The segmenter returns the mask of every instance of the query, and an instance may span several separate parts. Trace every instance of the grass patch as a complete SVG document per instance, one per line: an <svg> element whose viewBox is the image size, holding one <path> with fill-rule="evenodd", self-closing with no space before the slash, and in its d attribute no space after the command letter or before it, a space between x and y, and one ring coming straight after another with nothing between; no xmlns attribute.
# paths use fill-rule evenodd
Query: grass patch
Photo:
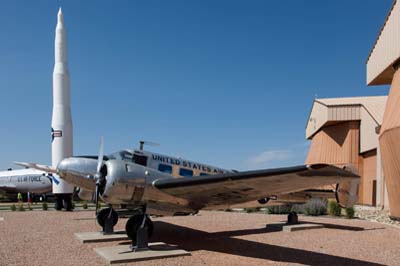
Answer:
<svg viewBox="0 0 400 266"><path fill-rule="evenodd" d="M267 213L270 214L289 214L292 210L292 206L290 205L274 205L276 206L271 206L267 207Z"/></svg>
<svg viewBox="0 0 400 266"><path fill-rule="evenodd" d="M244 209L246 213L250 213L259 212L260 211L260 207L254 207L250 208L246 208Z"/></svg>
<svg viewBox="0 0 400 266"><path fill-rule="evenodd" d="M25 209L23 205L24 204L19 204L18 209L18 211L25 211Z"/></svg>
<svg viewBox="0 0 400 266"><path fill-rule="evenodd" d="M355 213L355 209L352 207L348 208L346 208L345 211L346 218L350 219L354 218Z"/></svg>
<svg viewBox="0 0 400 266"><path fill-rule="evenodd" d="M333 216L341 216L341 212L342 208L340 207L339 203L338 203L335 201L330 201L328 207L328 213Z"/></svg>

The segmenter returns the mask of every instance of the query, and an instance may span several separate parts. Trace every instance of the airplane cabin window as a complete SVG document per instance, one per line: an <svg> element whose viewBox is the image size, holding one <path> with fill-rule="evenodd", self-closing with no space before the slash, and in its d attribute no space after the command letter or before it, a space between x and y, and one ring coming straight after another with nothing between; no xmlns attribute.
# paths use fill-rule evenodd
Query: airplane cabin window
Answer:
<svg viewBox="0 0 400 266"><path fill-rule="evenodd" d="M179 175L185 177L189 176L193 176L193 171L188 169L180 168L179 173Z"/></svg>
<svg viewBox="0 0 400 266"><path fill-rule="evenodd" d="M165 173L172 174L172 166L163 164L159 164L158 169L160 171Z"/></svg>
<svg viewBox="0 0 400 266"><path fill-rule="evenodd" d="M133 162L140 165L147 166L147 156L140 155L136 154L134 154L133 157Z"/></svg>
<svg viewBox="0 0 400 266"><path fill-rule="evenodd" d="M202 172L201 171L200 176L206 176L210 174L206 173Z"/></svg>

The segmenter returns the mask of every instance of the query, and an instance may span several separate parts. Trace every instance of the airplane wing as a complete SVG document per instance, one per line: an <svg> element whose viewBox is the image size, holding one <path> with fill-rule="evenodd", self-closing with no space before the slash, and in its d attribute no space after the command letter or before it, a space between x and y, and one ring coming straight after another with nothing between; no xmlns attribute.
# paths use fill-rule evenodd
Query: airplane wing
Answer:
<svg viewBox="0 0 400 266"><path fill-rule="evenodd" d="M57 169L50 166L38 164L36 163L16 162L14 162L14 164L21 166L35 169L43 171L50 173L57 173Z"/></svg>
<svg viewBox="0 0 400 266"><path fill-rule="evenodd" d="M359 177L357 174L331 165L320 164L314 165L306 165L284 168L250 171L203 176L177 178L169 179L158 179L153 182L154 187L170 195L188 200L195 210L204 208L211 209L223 206L247 202L271 196L284 194L341 182L346 181L358 181Z"/></svg>

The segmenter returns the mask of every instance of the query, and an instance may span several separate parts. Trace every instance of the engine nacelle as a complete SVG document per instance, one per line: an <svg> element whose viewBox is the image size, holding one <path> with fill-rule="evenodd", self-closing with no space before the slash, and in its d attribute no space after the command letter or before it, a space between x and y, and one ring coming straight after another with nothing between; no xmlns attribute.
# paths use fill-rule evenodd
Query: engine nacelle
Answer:
<svg viewBox="0 0 400 266"><path fill-rule="evenodd" d="M117 160L110 160L105 163L107 171L106 181L104 189L100 191L100 195L102 199L106 202L113 204L139 204L142 200L144 192L146 185L146 168L140 165L128 162Z"/></svg>
<svg viewBox="0 0 400 266"><path fill-rule="evenodd" d="M357 201L358 197L357 193L358 189L358 180L354 180L352 181L342 182L337 184L335 192L336 200L339 204L341 207L346 208L352 207Z"/></svg>

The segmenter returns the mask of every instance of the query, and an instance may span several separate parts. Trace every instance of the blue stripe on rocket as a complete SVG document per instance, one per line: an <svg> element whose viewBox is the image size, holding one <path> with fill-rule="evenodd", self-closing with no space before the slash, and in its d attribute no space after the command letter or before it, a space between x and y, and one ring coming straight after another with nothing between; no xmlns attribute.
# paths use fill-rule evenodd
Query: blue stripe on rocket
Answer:
<svg viewBox="0 0 400 266"><path fill-rule="evenodd" d="M52 175L53 182L57 185L61 182L53 176Z"/></svg>

